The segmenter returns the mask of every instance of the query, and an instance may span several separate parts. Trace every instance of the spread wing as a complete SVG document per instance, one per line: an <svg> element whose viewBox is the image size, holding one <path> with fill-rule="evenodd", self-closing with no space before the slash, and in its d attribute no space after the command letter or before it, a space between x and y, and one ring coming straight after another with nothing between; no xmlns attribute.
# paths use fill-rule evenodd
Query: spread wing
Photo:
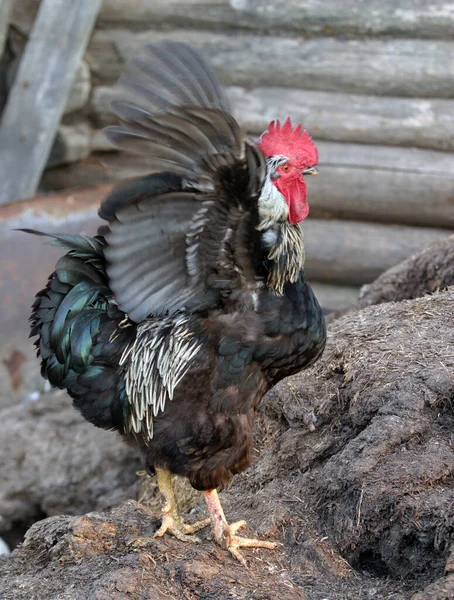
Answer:
<svg viewBox="0 0 454 600"><path fill-rule="evenodd" d="M263 182L265 168L263 156L256 148L244 142L238 124L228 111L228 103L223 89L210 67L194 50L182 43L164 42L148 47L146 59L133 62L119 84L125 93L125 100L115 102L112 106L122 125L108 128L105 133L117 147L137 155L148 168L151 175L119 185L101 207L99 214L109 222L105 250L109 282L120 308L138 323L151 314L170 314L183 309L191 311L217 305L222 297L233 289L244 270L252 268L246 246L252 248L256 221L256 199Z"/></svg>

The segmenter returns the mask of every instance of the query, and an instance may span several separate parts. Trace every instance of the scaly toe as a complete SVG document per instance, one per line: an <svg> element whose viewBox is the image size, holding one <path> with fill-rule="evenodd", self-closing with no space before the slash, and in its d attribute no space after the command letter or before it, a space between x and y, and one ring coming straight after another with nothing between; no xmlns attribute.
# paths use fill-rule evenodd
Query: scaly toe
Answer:
<svg viewBox="0 0 454 600"><path fill-rule="evenodd" d="M281 544L275 542L271 542L263 540L244 538L237 536L233 535L231 539L231 544L228 546L228 550L236 560L238 560L243 566L247 566L247 563L240 551L237 549L242 547L251 548L259 548L274 549Z"/></svg>
<svg viewBox="0 0 454 600"><path fill-rule="evenodd" d="M244 558L241 553L236 547L232 546L231 545L228 549L228 550L234 558L240 562L244 567L247 567L247 562Z"/></svg>
<svg viewBox="0 0 454 600"><path fill-rule="evenodd" d="M282 544L276 542L271 542L264 540L255 539L249 538L244 538L233 535L231 541L231 547L240 547L259 548L274 549Z"/></svg>
<svg viewBox="0 0 454 600"><path fill-rule="evenodd" d="M185 533L190 534L192 534L210 525L210 519L208 518L203 520L195 522L194 524L190 524L183 522L182 523L183 528Z"/></svg>
<svg viewBox="0 0 454 600"><path fill-rule="evenodd" d="M208 519L191 524L187 524L180 518L175 518L169 513L163 515L162 523L160 527L153 536L154 539L162 537L167 532L171 534L178 539L182 541L196 543L201 543L200 539L192 534L210 524L210 520Z"/></svg>
<svg viewBox="0 0 454 600"><path fill-rule="evenodd" d="M247 526L247 522L244 520L240 520L229 525L229 529L232 536L234 536L237 532L240 529Z"/></svg>
<svg viewBox="0 0 454 600"><path fill-rule="evenodd" d="M245 538L235 535L240 528L246 526L246 521L242 520L228 525L231 537L230 538L230 542L227 548L233 557L240 562L243 566L247 566L247 562L238 548L257 548L274 549L280 545L280 543L250 538Z"/></svg>
<svg viewBox="0 0 454 600"><path fill-rule="evenodd" d="M212 535L213 540L222 548L228 550L234 558L246 566L246 561L238 549L242 547L253 548L275 549L279 543L255 539L243 538L236 535L237 531L246 525L246 521L242 520L229 524L226 519L216 489L213 489L204 491L204 497L211 517Z"/></svg>

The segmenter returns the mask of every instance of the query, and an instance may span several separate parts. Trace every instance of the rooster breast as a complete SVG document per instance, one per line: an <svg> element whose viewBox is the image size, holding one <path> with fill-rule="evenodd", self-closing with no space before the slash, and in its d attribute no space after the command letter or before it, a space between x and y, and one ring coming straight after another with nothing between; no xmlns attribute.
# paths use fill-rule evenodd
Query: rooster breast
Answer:
<svg viewBox="0 0 454 600"><path fill-rule="evenodd" d="M191 318L179 316L160 325L148 325L145 336L139 332L137 348L128 354L130 364L125 373L127 390L134 403L132 426L144 452L149 472L156 467L166 468L189 479L193 487L200 490L212 489L227 484L234 474L241 472L251 463L253 443L252 430L256 410L265 393L281 378L299 370L314 361L324 348L325 336L323 315L303 275L297 283L287 286L283 298L259 288L254 291L245 291L241 299L241 310L218 310L205 317ZM152 423L145 417L153 413Z"/></svg>

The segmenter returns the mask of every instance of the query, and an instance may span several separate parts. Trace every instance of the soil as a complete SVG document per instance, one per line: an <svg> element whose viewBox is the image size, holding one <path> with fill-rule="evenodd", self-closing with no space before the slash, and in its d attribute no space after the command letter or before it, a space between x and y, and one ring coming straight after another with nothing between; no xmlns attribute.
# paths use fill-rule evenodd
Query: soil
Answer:
<svg viewBox="0 0 454 600"><path fill-rule="evenodd" d="M98 510L117 505L123 501L137 496L140 481L135 472L143 468L138 456L121 442L118 435L95 428L81 417L71 405L71 400L65 392L57 391L25 404L10 406L0 410L0 420L2 427L0 433L0 535L13 547L19 542L30 525L39 519L60 514L82 514L91 510Z"/></svg>
<svg viewBox="0 0 454 600"><path fill-rule="evenodd" d="M381 274L373 283L363 286L359 300L359 306L362 307L376 304L420 297L426 294L445 289L450 286L454 285L454 235L439 240L427 246L423 250Z"/></svg>
<svg viewBox="0 0 454 600"><path fill-rule="evenodd" d="M109 436L118 443L116 436L84 424L74 411L73 424L66 422L66 413L43 416L59 434L39 451L39 418L15 416L9 423L8 448L16 457L15 485L9 488L7 473L2 483L3 499L0 506L8 506L10 523L15 510L21 514L26 489L47 515L46 488L23 469L18 457L36 455L44 470L48 451L48 489L59 489L65 501L50 503L53 513L95 511L81 516L56 516L34 523L23 542L11 555L0 558L0 598L7 600L206 599L393 600L452 600L454 596L454 287L422 297L363 308L330 323L328 343L324 355L314 367L282 382L268 395L261 408L256 427L257 460L248 471L236 477L221 496L228 520L248 519L249 533L281 542L276 550L243 550L249 566L245 568L209 539L209 529L203 531L201 544L187 544L167 536L138 551L128 543L140 535L151 535L159 525L159 516L134 500L122 501L125 495L138 497L135 457L122 445L110 447L98 464L92 457L101 438ZM99 464L109 471L109 453L118 454L109 492L109 478ZM200 500L187 517L189 521L205 514ZM102 483L102 503L91 487L98 477ZM63 495L70 476L82 484L69 487L66 500ZM55 462L58 454L67 452L70 460ZM71 458L79 447L82 465ZM78 439L77 432L82 425L88 427ZM21 501L14 508L15 489ZM66 484L55 488L54 478ZM86 462L93 467L84 471Z"/></svg>

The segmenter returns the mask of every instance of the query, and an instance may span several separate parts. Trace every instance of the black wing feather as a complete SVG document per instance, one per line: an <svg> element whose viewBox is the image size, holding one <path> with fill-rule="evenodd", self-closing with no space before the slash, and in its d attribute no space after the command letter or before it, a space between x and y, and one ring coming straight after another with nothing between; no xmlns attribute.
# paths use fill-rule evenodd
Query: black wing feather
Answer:
<svg viewBox="0 0 454 600"><path fill-rule="evenodd" d="M120 307L132 321L139 322L151 315L169 314L182 310L199 310L218 305L222 296L238 277L239 269L233 265L231 269L218 265L218 260L227 255L222 249L231 230L244 218L253 225L249 209L260 188L264 175L264 159L260 152L245 144L238 124L228 111L229 107L225 92L210 66L192 49L181 43L163 42L147 47L147 59L132 61L128 74L118 82L126 97L114 103L113 107L122 125L106 128L106 135L117 147L140 156L153 175L123 184L101 206L100 215L109 221L104 252L107 262L106 269L110 286Z"/></svg>

